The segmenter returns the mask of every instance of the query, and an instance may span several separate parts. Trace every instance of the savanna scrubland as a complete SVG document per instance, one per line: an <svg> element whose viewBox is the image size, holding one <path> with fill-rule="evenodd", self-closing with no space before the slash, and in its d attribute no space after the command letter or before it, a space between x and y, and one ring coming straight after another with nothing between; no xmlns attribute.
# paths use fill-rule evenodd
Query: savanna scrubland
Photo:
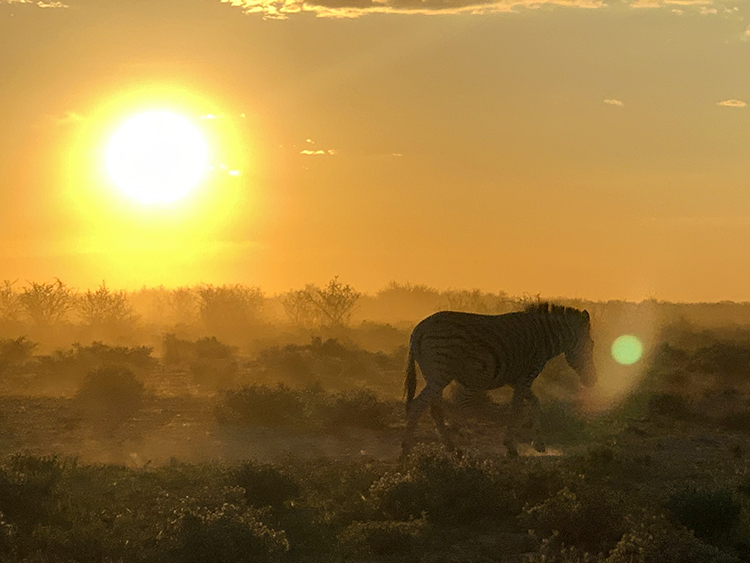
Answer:
<svg viewBox="0 0 750 563"><path fill-rule="evenodd" d="M462 453L456 456L440 447L430 418L424 416L419 429L421 444L405 462L398 459L403 422L403 367L410 330L420 319L442 308L492 314L516 311L540 298L394 283L370 296L335 278L323 286L310 285L275 296L245 285L145 289L125 293L105 286L78 292L61 281L4 283L0 289L0 559L10 561L463 561L628 562L675 561L750 561L750 304L550 300L590 311L599 383L585 392L561 357L550 362L533 387L542 402L542 425L548 453L505 457L501 438L508 419L509 390L493 391L490 400L467 406L446 393L448 422L456 429ZM644 358L629 367L617 364L610 355L611 342L623 333L637 335L644 344Z"/></svg>

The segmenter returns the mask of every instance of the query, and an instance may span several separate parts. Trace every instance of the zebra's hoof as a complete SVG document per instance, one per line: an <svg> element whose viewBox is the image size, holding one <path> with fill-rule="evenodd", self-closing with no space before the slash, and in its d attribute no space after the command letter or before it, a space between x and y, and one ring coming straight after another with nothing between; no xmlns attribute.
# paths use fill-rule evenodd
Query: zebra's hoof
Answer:
<svg viewBox="0 0 750 563"><path fill-rule="evenodd" d="M408 457L411 451L411 445L406 443L407 442L403 442L401 446L401 454L399 458L399 461L404 462Z"/></svg>

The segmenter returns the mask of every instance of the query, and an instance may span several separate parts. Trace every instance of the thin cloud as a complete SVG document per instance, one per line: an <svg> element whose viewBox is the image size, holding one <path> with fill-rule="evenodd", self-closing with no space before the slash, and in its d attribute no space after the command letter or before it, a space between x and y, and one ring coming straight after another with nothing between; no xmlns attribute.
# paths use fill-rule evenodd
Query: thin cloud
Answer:
<svg viewBox="0 0 750 563"><path fill-rule="evenodd" d="M621 100L615 99L604 99L603 102L605 104L622 107L624 104Z"/></svg>
<svg viewBox="0 0 750 563"><path fill-rule="evenodd" d="M322 149L316 150L305 149L299 152L301 155L310 156L324 156L328 155L331 156L335 155L339 152L335 149L323 150Z"/></svg>
<svg viewBox="0 0 750 563"><path fill-rule="evenodd" d="M0 0L0 4L6 3L9 4L15 4L34 5L40 8L68 8L69 6L59 1L53 1L49 2L29 0Z"/></svg>
<svg viewBox="0 0 750 563"><path fill-rule="evenodd" d="M678 8L671 10L682 15L683 11L680 7L686 8L693 7L700 8L701 11L714 4L714 0L632 0L629 5L632 8L637 8L641 9L646 8L659 8L677 6Z"/></svg>
<svg viewBox="0 0 750 563"><path fill-rule="evenodd" d="M260 14L267 19L285 19L294 14L302 12L313 12L317 17L340 18L355 18L370 14L414 14L425 15L480 14L507 12L514 12L521 8L537 8L542 4L592 9L600 8L606 5L604 0L221 0L221 2L240 8L245 14Z"/></svg>
<svg viewBox="0 0 750 563"><path fill-rule="evenodd" d="M717 103L718 106L727 107L743 108L747 106L747 103L741 100L733 99L725 100Z"/></svg>
<svg viewBox="0 0 750 563"><path fill-rule="evenodd" d="M596 9L605 8L613 4L604 0L221 0L221 2L239 8L246 14L261 14L264 19L286 19L292 15L303 12L314 13L317 17L340 18L355 18L370 14L417 14L421 15L482 14L517 12L521 9L536 9L544 5L573 8ZM678 13L683 13L683 8L697 8L704 14L713 14L718 11L712 7L717 0L625 0L625 5L630 8L669 8Z"/></svg>

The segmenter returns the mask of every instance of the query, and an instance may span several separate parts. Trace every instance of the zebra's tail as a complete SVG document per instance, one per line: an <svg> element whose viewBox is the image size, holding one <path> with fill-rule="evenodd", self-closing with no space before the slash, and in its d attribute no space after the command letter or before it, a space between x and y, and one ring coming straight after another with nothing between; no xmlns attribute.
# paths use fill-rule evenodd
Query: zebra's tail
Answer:
<svg viewBox="0 0 750 563"><path fill-rule="evenodd" d="M406 412L408 413L410 404L414 397L416 390L416 369L414 355L415 340L412 338L410 342L406 366L406 375L404 387L404 390L406 402Z"/></svg>

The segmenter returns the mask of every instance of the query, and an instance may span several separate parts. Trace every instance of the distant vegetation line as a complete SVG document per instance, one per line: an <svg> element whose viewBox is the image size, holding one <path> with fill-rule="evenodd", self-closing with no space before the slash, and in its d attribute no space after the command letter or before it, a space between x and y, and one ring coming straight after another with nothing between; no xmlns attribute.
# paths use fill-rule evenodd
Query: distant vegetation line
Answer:
<svg viewBox="0 0 750 563"><path fill-rule="evenodd" d="M406 343L409 332L418 321L439 310L450 310L489 314L500 314L518 310L543 299L591 311L593 331L599 336L625 332L639 333L646 342L664 326L678 324L700 327L750 326L750 303L670 303L653 299L639 302L552 298L529 294L513 296L503 291L487 292L476 289L438 289L424 285L392 282L374 294L364 293L335 276L323 286L311 284L279 294L268 294L258 287L241 284L143 288L136 291L114 290L103 281L96 289L78 290L59 279L44 282L9 280L0 281L0 338L28 337L49 347L99 340L128 345L158 343L166 332L187 338L216 337L233 345L248 346L250 342L258 343L257 349L270 345L308 343L311 336L352 340L368 349L389 351Z"/></svg>

